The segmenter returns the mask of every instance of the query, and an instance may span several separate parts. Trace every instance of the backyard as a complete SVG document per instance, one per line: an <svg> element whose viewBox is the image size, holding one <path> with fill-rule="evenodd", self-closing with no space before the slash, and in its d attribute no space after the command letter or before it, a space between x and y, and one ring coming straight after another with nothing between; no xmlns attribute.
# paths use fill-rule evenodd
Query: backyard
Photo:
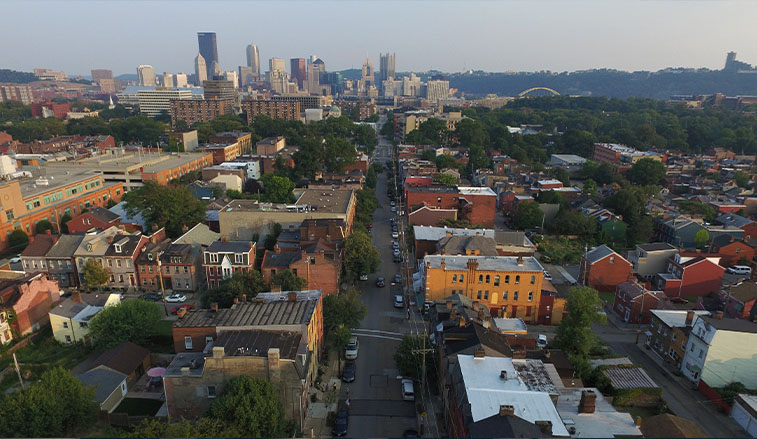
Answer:
<svg viewBox="0 0 757 439"><path fill-rule="evenodd" d="M160 400L140 398L125 398L114 411L114 413L126 413L131 416L154 416L158 411L164 402Z"/></svg>

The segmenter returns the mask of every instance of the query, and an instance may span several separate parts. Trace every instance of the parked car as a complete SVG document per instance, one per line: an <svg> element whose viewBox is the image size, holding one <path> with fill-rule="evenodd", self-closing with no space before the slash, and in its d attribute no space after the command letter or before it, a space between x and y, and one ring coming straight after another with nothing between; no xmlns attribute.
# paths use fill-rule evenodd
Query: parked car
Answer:
<svg viewBox="0 0 757 439"><path fill-rule="evenodd" d="M345 348L345 358L348 360L355 360L358 355L359 346L359 342L356 336L351 336Z"/></svg>
<svg viewBox="0 0 757 439"><path fill-rule="evenodd" d="M392 200L390 204L392 207L396 206L396 204L394 200Z"/></svg>
<svg viewBox="0 0 757 439"><path fill-rule="evenodd" d="M393 249L398 250L399 248L399 243L397 241L393 241L392 244Z"/></svg>
<svg viewBox="0 0 757 439"><path fill-rule="evenodd" d="M399 235L397 231L393 231L391 235L393 239L398 239Z"/></svg>
<svg viewBox="0 0 757 439"><path fill-rule="evenodd" d="M404 299L403 295L399 294L398 294L394 296L394 299L393 304L395 308L403 308L404 306Z"/></svg>
<svg viewBox="0 0 757 439"><path fill-rule="evenodd" d="M735 275L744 276L751 278L752 271L751 267L742 265L733 265L735 266L728 267L726 271L731 274Z"/></svg>
<svg viewBox="0 0 757 439"><path fill-rule="evenodd" d="M343 406L344 407L339 408L337 412L336 418L334 422L334 426L332 430L332 434L337 437L346 436L347 432L349 414L347 408Z"/></svg>
<svg viewBox="0 0 757 439"><path fill-rule="evenodd" d="M394 255L393 262L397 263L401 263L402 262L402 258L401 255Z"/></svg>
<svg viewBox="0 0 757 439"><path fill-rule="evenodd" d="M544 278L549 281L552 281L552 277L550 273L549 272L545 270L544 273Z"/></svg>
<svg viewBox="0 0 757 439"><path fill-rule="evenodd" d="M382 277L378 277L376 281L376 286L381 288L385 287L385 279Z"/></svg>
<svg viewBox="0 0 757 439"><path fill-rule="evenodd" d="M402 379L401 384L401 388L403 400L408 401L414 401L414 387L412 379Z"/></svg>
<svg viewBox="0 0 757 439"><path fill-rule="evenodd" d="M391 212L396 212L396 207L394 206L391 207Z"/></svg>
<svg viewBox="0 0 757 439"><path fill-rule="evenodd" d="M394 279L394 283L400 283L402 282L402 278L401 274L397 273L399 274L395 274Z"/></svg>
<svg viewBox="0 0 757 439"><path fill-rule="evenodd" d="M155 293L148 293L140 296L139 295L139 299L153 301L161 301L163 297L159 294Z"/></svg>
<svg viewBox="0 0 757 439"><path fill-rule="evenodd" d="M183 304L175 307L171 310L171 314L175 314L174 315L178 314L179 310L182 309L186 309L188 312L191 308L191 305L187 304Z"/></svg>
<svg viewBox="0 0 757 439"><path fill-rule="evenodd" d="M167 297L166 298L166 302L171 303L182 303L186 301L186 296L179 294L173 294Z"/></svg>
<svg viewBox="0 0 757 439"><path fill-rule="evenodd" d="M539 334L537 338L536 345L541 348L542 348L546 347L548 343L547 336L544 334Z"/></svg>
<svg viewBox="0 0 757 439"><path fill-rule="evenodd" d="M401 253L399 249L393 249L393 255L396 257L401 255Z"/></svg>
<svg viewBox="0 0 757 439"><path fill-rule="evenodd" d="M353 361L349 361L345 364L342 376L342 381L349 383L355 381L356 369L356 363Z"/></svg>

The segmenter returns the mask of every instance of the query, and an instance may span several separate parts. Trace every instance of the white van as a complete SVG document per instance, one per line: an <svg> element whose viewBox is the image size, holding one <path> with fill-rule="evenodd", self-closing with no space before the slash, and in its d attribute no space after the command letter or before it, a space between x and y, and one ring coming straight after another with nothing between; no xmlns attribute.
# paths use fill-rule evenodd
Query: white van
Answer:
<svg viewBox="0 0 757 439"><path fill-rule="evenodd" d="M733 265L735 266L728 267L727 270L728 273L741 276L745 276L749 278L751 278L752 271L751 267L742 265Z"/></svg>
<svg viewBox="0 0 757 439"><path fill-rule="evenodd" d="M410 401L414 401L414 390L413 381L410 379L402 379L401 384L401 388L402 392L403 400Z"/></svg>

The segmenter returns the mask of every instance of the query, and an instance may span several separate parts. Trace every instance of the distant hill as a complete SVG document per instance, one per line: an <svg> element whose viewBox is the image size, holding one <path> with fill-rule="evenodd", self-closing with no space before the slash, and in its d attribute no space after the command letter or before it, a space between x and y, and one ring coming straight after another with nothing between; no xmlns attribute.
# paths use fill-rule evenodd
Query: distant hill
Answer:
<svg viewBox="0 0 757 439"><path fill-rule="evenodd" d="M115 77L115 78L120 80L123 81L138 81L138 75L136 74L122 74Z"/></svg>
<svg viewBox="0 0 757 439"><path fill-rule="evenodd" d="M6 69L0 69L0 82L15 83L27 83L32 82L37 80L36 76L32 73L28 72L19 72L14 70Z"/></svg>
<svg viewBox="0 0 757 439"><path fill-rule="evenodd" d="M673 95L685 95L723 93L730 96L745 95L757 95L757 74L708 70L678 69L666 69L655 72L628 72L612 70L594 70L577 72L551 73L546 72L498 73L475 72L471 74L450 74L450 86L459 90L470 96L480 96L492 93L503 96L514 96L523 91L533 87L549 87L564 95L598 96L623 98L638 97L665 99Z"/></svg>

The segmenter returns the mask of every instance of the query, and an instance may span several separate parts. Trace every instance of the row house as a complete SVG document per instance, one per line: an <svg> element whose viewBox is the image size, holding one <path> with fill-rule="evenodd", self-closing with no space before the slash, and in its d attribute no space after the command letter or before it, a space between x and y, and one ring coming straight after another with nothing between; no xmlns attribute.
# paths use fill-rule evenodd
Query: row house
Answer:
<svg viewBox="0 0 757 439"><path fill-rule="evenodd" d="M265 282L270 283L276 274L288 270L296 276L305 280L307 289L317 289L322 291L324 295L334 294L338 293L340 281L341 268L341 252L335 243L330 243L319 238L315 243L301 247L299 251L282 251L278 249L272 251L266 250L261 266L261 273Z"/></svg>
<svg viewBox="0 0 757 439"><path fill-rule="evenodd" d="M48 311L59 303L61 293L57 282L50 280L42 273L29 274L25 275L12 272L2 274L0 281L0 343L5 344L36 331L49 324Z"/></svg>
<svg viewBox="0 0 757 439"><path fill-rule="evenodd" d="M750 281L745 281L734 285L730 285L720 294L720 298L723 305L723 309L727 317L734 318L745 319L754 321L757 316L757 287L757 283Z"/></svg>
<svg viewBox="0 0 757 439"><path fill-rule="evenodd" d="M696 247L695 237L698 231L705 229L701 224L685 217L675 216L665 219L657 220L656 225L657 240L674 245L681 248L692 248Z"/></svg>
<svg viewBox="0 0 757 439"><path fill-rule="evenodd" d="M108 248L103 256L103 265L110 274L108 286L126 289L135 288L138 286L136 262L141 249L148 240L148 237L140 234L132 235L125 235L121 234L113 237Z"/></svg>
<svg viewBox="0 0 757 439"><path fill-rule="evenodd" d="M203 265L208 287L212 288L218 285L225 279L229 278L235 273L244 273L254 268L254 264L256 256L256 243L252 241L215 241L203 252Z"/></svg>
<svg viewBox="0 0 757 439"><path fill-rule="evenodd" d="M673 365L676 369L680 369L684 358L688 342L688 338L696 316L710 315L709 311L681 310L667 310L655 309L650 311L651 319L649 327L645 334L646 338L645 343L650 349L657 353L668 363Z"/></svg>
<svg viewBox="0 0 757 439"><path fill-rule="evenodd" d="M622 256L605 245L601 245L585 253L582 257L579 270L579 281L586 285L599 291L615 291L618 285L628 280L632 272L632 264Z"/></svg>
<svg viewBox="0 0 757 439"><path fill-rule="evenodd" d="M74 252L72 256L75 262L76 268L76 272L78 276L78 285L84 285L83 270L89 260L93 259L104 266L103 259L115 236L119 235L122 232L114 226L100 232L90 232L86 234Z"/></svg>
<svg viewBox="0 0 757 439"><path fill-rule="evenodd" d="M657 289L664 292L669 297L707 296L711 293L720 291L725 269L718 264L718 258L706 258L701 256L689 257L678 254L669 259L665 271L656 274L652 281L652 285Z"/></svg>
<svg viewBox="0 0 757 439"><path fill-rule="evenodd" d="M666 307L668 297L661 291L650 291L641 283L631 281L627 281L618 285L615 294L613 306L613 311L625 322L635 324L649 324L651 317L650 311Z"/></svg>
<svg viewBox="0 0 757 439"><path fill-rule="evenodd" d="M757 222L733 213L718 216L715 220L715 223L728 227L741 229L743 232L743 239L748 242L752 240L752 238L757 238Z"/></svg>
<svg viewBox="0 0 757 439"><path fill-rule="evenodd" d="M58 236L53 236L48 229L47 234L40 234L29 237L29 243L25 249L21 252L20 257L23 269L25 273L29 274L48 271L48 265L46 257L51 248L55 245L59 238Z"/></svg>
<svg viewBox="0 0 757 439"><path fill-rule="evenodd" d="M84 239L86 235L64 235L58 237L57 241L50 249L45 256L48 278L57 282L62 287L74 287L79 285L79 280L74 255Z"/></svg>
<svg viewBox="0 0 757 439"><path fill-rule="evenodd" d="M656 274L666 270L669 258L673 257L680 252L675 246L665 242L654 242L656 243L637 244L636 248L629 252L628 259L633 265L633 273L647 280L651 280Z"/></svg>
<svg viewBox="0 0 757 439"><path fill-rule="evenodd" d="M201 247L188 244L171 244L160 257L161 263L165 271L164 275L170 279L170 287L175 291L198 291L205 281L205 276L203 276L202 259L203 253Z"/></svg>
<svg viewBox="0 0 757 439"><path fill-rule="evenodd" d="M151 239L144 244L136 262L137 266L140 287L145 290L154 291L161 291L161 286L160 272L161 268L159 262L162 254L171 244L171 240L167 239L159 240L155 239ZM169 288L169 285L164 284L162 288ZM166 278L162 280L166 283Z"/></svg>
<svg viewBox="0 0 757 439"><path fill-rule="evenodd" d="M121 221L120 216L103 207L96 207L73 218L66 223L68 229L68 233L82 233L93 229L100 231L108 229L110 227L119 225Z"/></svg>
<svg viewBox="0 0 757 439"><path fill-rule="evenodd" d="M719 259L718 264L725 268L735 265L751 265L755 254L755 251L753 247L742 241L726 235L720 235L710 241L708 247L703 250L684 250L680 251L680 256L693 257L700 256L711 259Z"/></svg>

